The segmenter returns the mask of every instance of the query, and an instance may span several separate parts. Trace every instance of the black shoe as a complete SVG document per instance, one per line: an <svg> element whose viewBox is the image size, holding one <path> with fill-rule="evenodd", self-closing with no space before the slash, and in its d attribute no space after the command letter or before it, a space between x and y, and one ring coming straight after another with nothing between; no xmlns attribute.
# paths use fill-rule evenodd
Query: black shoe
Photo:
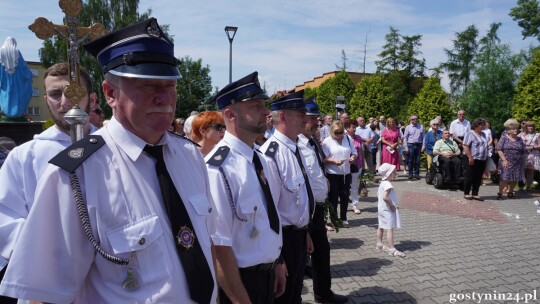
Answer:
<svg viewBox="0 0 540 304"><path fill-rule="evenodd" d="M408 177L409 180L413 179L413 177L414 176L410 175Z"/></svg>
<svg viewBox="0 0 540 304"><path fill-rule="evenodd" d="M419 175L415 175L414 178L418 180L420 180L421 179Z"/></svg>
<svg viewBox="0 0 540 304"><path fill-rule="evenodd" d="M332 295L328 297L325 297L325 298L315 295L315 301L318 303L347 303L348 301L348 297L341 295L337 295L339 294L332 293Z"/></svg>

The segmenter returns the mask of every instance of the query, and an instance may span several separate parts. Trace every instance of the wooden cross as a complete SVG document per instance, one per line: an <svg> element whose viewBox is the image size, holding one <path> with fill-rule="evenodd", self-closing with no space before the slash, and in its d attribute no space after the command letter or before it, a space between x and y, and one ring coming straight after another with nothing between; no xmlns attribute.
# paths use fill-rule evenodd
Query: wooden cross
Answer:
<svg viewBox="0 0 540 304"><path fill-rule="evenodd" d="M38 38L45 40L57 35L67 40L68 44L67 54L68 68L70 80L64 91L65 96L75 103L75 107L78 107L78 103L87 95L86 89L80 85L79 50L80 43L87 39L93 40L106 34L107 32L104 26L98 23L93 24L89 27L77 27L77 17L82 9L82 0L59 0L59 6L65 14L65 25L59 25L55 24L43 17L38 17L28 28L35 33Z"/></svg>

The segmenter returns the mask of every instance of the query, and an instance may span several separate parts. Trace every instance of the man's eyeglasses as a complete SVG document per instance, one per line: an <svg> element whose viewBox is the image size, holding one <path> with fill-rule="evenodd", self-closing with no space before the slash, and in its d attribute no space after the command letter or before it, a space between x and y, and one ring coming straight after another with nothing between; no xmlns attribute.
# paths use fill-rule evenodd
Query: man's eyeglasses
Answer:
<svg viewBox="0 0 540 304"><path fill-rule="evenodd" d="M432 124L432 126L440 126L440 124Z"/></svg>
<svg viewBox="0 0 540 304"><path fill-rule="evenodd" d="M61 101L63 94L64 96L64 91L59 89L56 89L52 90L46 91L46 97L52 102L58 103Z"/></svg>
<svg viewBox="0 0 540 304"><path fill-rule="evenodd" d="M207 127L211 127L213 128L217 131L221 132L226 130L226 126L219 123L216 123Z"/></svg>

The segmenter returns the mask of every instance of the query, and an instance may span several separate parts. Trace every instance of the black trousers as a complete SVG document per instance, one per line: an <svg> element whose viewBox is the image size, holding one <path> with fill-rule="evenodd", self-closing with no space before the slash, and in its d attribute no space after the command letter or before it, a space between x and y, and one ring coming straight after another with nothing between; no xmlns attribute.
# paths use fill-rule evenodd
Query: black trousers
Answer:
<svg viewBox="0 0 540 304"><path fill-rule="evenodd" d="M350 192L350 188L352 180L351 174L344 175L328 174L328 178L330 185L329 196L329 200L337 214L338 206L338 201L340 206L340 220L347 220L347 212Z"/></svg>
<svg viewBox="0 0 540 304"><path fill-rule="evenodd" d="M287 267L288 275L286 282L286 289L283 295L275 299L275 303L284 304L301 304L301 296L306 260L307 244L306 239L308 231L306 230L283 230L283 240L282 255Z"/></svg>
<svg viewBox="0 0 540 304"><path fill-rule="evenodd" d="M262 303L269 304L274 303L274 289L275 273L273 269L265 270L247 270L241 268L239 270L242 281L252 303ZM233 302L229 299L220 287L219 292L220 303L225 304L229 304Z"/></svg>
<svg viewBox="0 0 540 304"><path fill-rule="evenodd" d="M453 156L450 158L444 157L440 155L439 156L438 160L439 159L442 165L445 175L446 181L455 181L456 178L461 176L462 174L462 159L458 156Z"/></svg>
<svg viewBox="0 0 540 304"><path fill-rule="evenodd" d="M483 173L485 169L486 164L486 160L474 160L474 164L472 166L468 164L468 160L465 156L463 159L465 172L464 193L466 195L472 194L474 196L478 196L480 186L482 182Z"/></svg>
<svg viewBox="0 0 540 304"><path fill-rule="evenodd" d="M313 290L316 296L323 298L325 298L332 296L331 287L330 258L330 247L327 235L327 231L325 225L325 213L323 205L317 204L314 211L313 219L309 226L309 233L315 249L311 255L312 268Z"/></svg>

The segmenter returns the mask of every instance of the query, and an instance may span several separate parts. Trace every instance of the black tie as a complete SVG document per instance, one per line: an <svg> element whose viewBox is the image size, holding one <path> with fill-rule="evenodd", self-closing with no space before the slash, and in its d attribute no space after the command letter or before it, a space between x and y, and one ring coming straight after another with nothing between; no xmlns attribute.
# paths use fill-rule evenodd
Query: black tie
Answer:
<svg viewBox="0 0 540 304"><path fill-rule="evenodd" d="M163 156L163 146L152 146L146 145L144 150L156 160L156 170L161 192L168 216L170 221L172 233L175 238L176 248L182 264L184 271L190 294L192 300L198 303L210 303L214 287L214 281L210 269L200 245L196 238L195 231L187 211L180 197L168 172Z"/></svg>
<svg viewBox="0 0 540 304"><path fill-rule="evenodd" d="M311 187L310 186L309 180L302 162L299 149L297 145L296 147L295 155L296 157L300 167L305 181L307 194L308 194L309 206L309 218L311 222L311 219L313 214L314 208L315 203Z"/></svg>
<svg viewBox="0 0 540 304"><path fill-rule="evenodd" d="M315 153L316 151L317 160L324 175L326 176L325 166L323 161L325 157L324 153L319 146L318 142L312 137L310 137L309 140L309 144L314 147Z"/></svg>
<svg viewBox="0 0 540 304"><path fill-rule="evenodd" d="M263 170L263 167L259 158L256 152L254 150L253 161L255 167L257 175L258 180L263 190L266 202L267 209L267 213L271 229L275 231L279 235L279 218L276 209L267 180L265 177Z"/></svg>

